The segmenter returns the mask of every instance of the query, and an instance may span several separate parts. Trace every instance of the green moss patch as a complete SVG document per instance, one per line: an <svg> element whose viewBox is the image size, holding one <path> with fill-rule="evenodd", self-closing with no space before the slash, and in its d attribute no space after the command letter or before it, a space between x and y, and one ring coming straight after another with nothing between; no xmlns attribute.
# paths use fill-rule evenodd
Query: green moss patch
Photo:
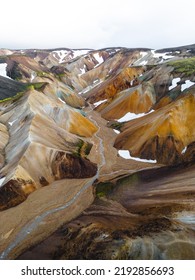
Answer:
<svg viewBox="0 0 195 280"><path fill-rule="evenodd" d="M0 100L0 104L1 103L8 101L13 101L13 102L17 100L21 97L23 96L24 92L25 91L21 92L20 92L15 95L11 97L10 97Z"/></svg>
<svg viewBox="0 0 195 280"><path fill-rule="evenodd" d="M104 197L108 195L113 189L115 185L113 183L109 182L100 182L102 183L98 183L96 186L96 196L99 197Z"/></svg>
<svg viewBox="0 0 195 280"><path fill-rule="evenodd" d="M177 73L183 73L187 76L194 74L195 74L195 57L191 57L193 58L184 59L175 61L168 62L167 65L174 67L174 72Z"/></svg>

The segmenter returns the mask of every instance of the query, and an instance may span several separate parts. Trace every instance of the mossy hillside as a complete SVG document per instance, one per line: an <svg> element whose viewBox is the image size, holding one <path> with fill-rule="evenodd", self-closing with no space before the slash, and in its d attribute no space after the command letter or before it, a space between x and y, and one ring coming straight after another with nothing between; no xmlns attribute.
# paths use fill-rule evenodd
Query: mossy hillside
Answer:
<svg viewBox="0 0 195 280"><path fill-rule="evenodd" d="M180 60L168 62L167 65L170 66L174 67L174 70L173 70L175 73L182 74L182 73L186 75L187 76L194 75L195 73L195 57L191 57L193 58L188 58Z"/></svg>
<svg viewBox="0 0 195 280"><path fill-rule="evenodd" d="M11 101L15 102L16 101L21 97L22 97L25 92L29 90L35 90L40 91L44 88L47 83L43 82L40 82L38 83L29 84L29 83L23 85L23 90L19 92L12 96L5 98L1 100L0 99L0 103L7 102L7 101Z"/></svg>

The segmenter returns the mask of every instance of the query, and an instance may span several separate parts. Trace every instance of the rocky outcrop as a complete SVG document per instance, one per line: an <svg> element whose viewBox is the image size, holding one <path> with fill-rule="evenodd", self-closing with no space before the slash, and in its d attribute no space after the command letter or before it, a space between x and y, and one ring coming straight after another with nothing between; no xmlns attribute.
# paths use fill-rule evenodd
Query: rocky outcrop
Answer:
<svg viewBox="0 0 195 280"><path fill-rule="evenodd" d="M21 203L30 193L41 187L48 185L54 181L66 178L82 178L93 177L97 171L97 166L85 158L90 151L92 145L86 141L78 138L75 134L80 135L85 137L93 134L98 129L91 122L78 111L70 108L56 97L51 99L40 91L29 89L17 100L6 101L1 104L2 113L0 117L1 127L2 125L1 133L2 137L1 141L2 163L1 173L0 204L0 209L3 210ZM77 129L74 123L77 119Z"/></svg>

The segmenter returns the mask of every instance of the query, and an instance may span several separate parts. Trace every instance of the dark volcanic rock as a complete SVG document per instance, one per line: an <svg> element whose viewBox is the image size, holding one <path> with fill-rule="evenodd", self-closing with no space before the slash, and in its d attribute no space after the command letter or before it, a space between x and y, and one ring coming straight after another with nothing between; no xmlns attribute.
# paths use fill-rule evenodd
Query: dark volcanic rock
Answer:
<svg viewBox="0 0 195 280"><path fill-rule="evenodd" d="M11 97L15 96L18 93L22 91L26 88L26 85L24 84L8 78L0 76L0 100Z"/></svg>
<svg viewBox="0 0 195 280"><path fill-rule="evenodd" d="M97 165L91 162L87 159L74 155L62 153L58 153L51 166L52 171L54 176L56 180L67 178L84 178L93 177L97 172Z"/></svg>

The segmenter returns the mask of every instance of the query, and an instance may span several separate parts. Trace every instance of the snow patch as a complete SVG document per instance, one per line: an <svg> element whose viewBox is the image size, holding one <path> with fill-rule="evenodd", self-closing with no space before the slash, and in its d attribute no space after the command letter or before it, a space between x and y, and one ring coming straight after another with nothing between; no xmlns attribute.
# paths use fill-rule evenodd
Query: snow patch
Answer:
<svg viewBox="0 0 195 280"><path fill-rule="evenodd" d="M119 133L121 132L115 129L112 130L117 134L121 134Z"/></svg>
<svg viewBox="0 0 195 280"><path fill-rule="evenodd" d="M81 73L78 75L81 75L85 73L85 69L84 68L80 68Z"/></svg>
<svg viewBox="0 0 195 280"><path fill-rule="evenodd" d="M11 126L18 120L16 119L12 121L10 121L7 123Z"/></svg>
<svg viewBox="0 0 195 280"><path fill-rule="evenodd" d="M107 99L105 99L94 103L95 108L96 107L103 103L107 101Z"/></svg>
<svg viewBox="0 0 195 280"><path fill-rule="evenodd" d="M65 100L64 102L59 96L58 98L61 102L66 104Z"/></svg>
<svg viewBox="0 0 195 280"><path fill-rule="evenodd" d="M34 72L32 72L31 75L30 82L34 82L33 81L36 76L36 73Z"/></svg>
<svg viewBox="0 0 195 280"><path fill-rule="evenodd" d="M148 55L148 53L146 52L140 52L141 57L132 64L138 66L143 66L147 64L149 62L147 60L143 60L144 57Z"/></svg>
<svg viewBox="0 0 195 280"><path fill-rule="evenodd" d="M147 65L148 61L145 60L141 62L140 61L139 65L143 66Z"/></svg>
<svg viewBox="0 0 195 280"><path fill-rule="evenodd" d="M151 50L151 52L154 58L163 58L165 60L175 57L173 55L169 55L170 51L169 53L165 52L166 53L159 53L154 51L156 50Z"/></svg>
<svg viewBox="0 0 195 280"><path fill-rule="evenodd" d="M6 71L7 63L3 63L1 64L0 65L0 75L7 78L11 79L9 76L8 77Z"/></svg>
<svg viewBox="0 0 195 280"><path fill-rule="evenodd" d="M195 83L190 81L191 80L187 80L186 79L185 84L182 84L181 89L181 91L183 91L188 88L195 84Z"/></svg>
<svg viewBox="0 0 195 280"><path fill-rule="evenodd" d="M5 180L5 177L1 178L0 179L0 187L2 185Z"/></svg>
<svg viewBox="0 0 195 280"><path fill-rule="evenodd" d="M55 54L57 54L59 57L59 63L63 63L64 61L65 56L69 53L71 53L65 50L61 50L59 51L53 51L55 58L58 59L58 56L57 58Z"/></svg>
<svg viewBox="0 0 195 280"><path fill-rule="evenodd" d="M153 110L151 110L151 111L147 113L143 113L137 114L129 112L122 117L123 118L118 119L118 122L123 122L128 121L142 117L147 115L155 111Z"/></svg>
<svg viewBox="0 0 195 280"><path fill-rule="evenodd" d="M74 59L75 58L79 56L87 54L90 50L89 49L87 50L60 50L54 51L52 52L54 56L58 61L59 59L59 62L60 64L66 61L65 58L66 56L70 56L68 60Z"/></svg>
<svg viewBox="0 0 195 280"><path fill-rule="evenodd" d="M131 159L130 154L128 150L119 150L118 153L120 156L126 159L130 159L130 157Z"/></svg>
<svg viewBox="0 0 195 280"><path fill-rule="evenodd" d="M102 83L102 80L101 79L97 79L99 80L94 83L93 81L93 84L90 85L83 89L82 91L78 92L79 96L81 94L83 94L94 88L101 83Z"/></svg>
<svg viewBox="0 0 195 280"><path fill-rule="evenodd" d="M176 87L178 82L182 79L180 78L175 78L172 80L172 84L173 85L169 86L169 90L171 90Z"/></svg>
<svg viewBox="0 0 195 280"><path fill-rule="evenodd" d="M120 156L126 159L131 159L137 161L151 163L157 163L157 161L155 160L151 160L143 159L135 157L132 157L130 154L129 150L119 150L118 153Z"/></svg>
<svg viewBox="0 0 195 280"><path fill-rule="evenodd" d="M86 50L74 50L73 53L73 58L75 58L79 56L87 54L89 51L92 51L88 49Z"/></svg>
<svg viewBox="0 0 195 280"><path fill-rule="evenodd" d="M187 146L185 147L184 148L181 153L181 154L185 154L186 150L187 150Z"/></svg>
<svg viewBox="0 0 195 280"><path fill-rule="evenodd" d="M100 79L97 79L93 81L93 84L97 84L98 83L99 84L101 82Z"/></svg>
<svg viewBox="0 0 195 280"><path fill-rule="evenodd" d="M142 57L142 58L148 54L147 52L140 52L140 54Z"/></svg>
<svg viewBox="0 0 195 280"><path fill-rule="evenodd" d="M100 65L100 64L104 62L103 58L98 54L100 53L97 53L93 54L93 55L98 62L97 66L96 64L95 67L93 68L95 68Z"/></svg>

